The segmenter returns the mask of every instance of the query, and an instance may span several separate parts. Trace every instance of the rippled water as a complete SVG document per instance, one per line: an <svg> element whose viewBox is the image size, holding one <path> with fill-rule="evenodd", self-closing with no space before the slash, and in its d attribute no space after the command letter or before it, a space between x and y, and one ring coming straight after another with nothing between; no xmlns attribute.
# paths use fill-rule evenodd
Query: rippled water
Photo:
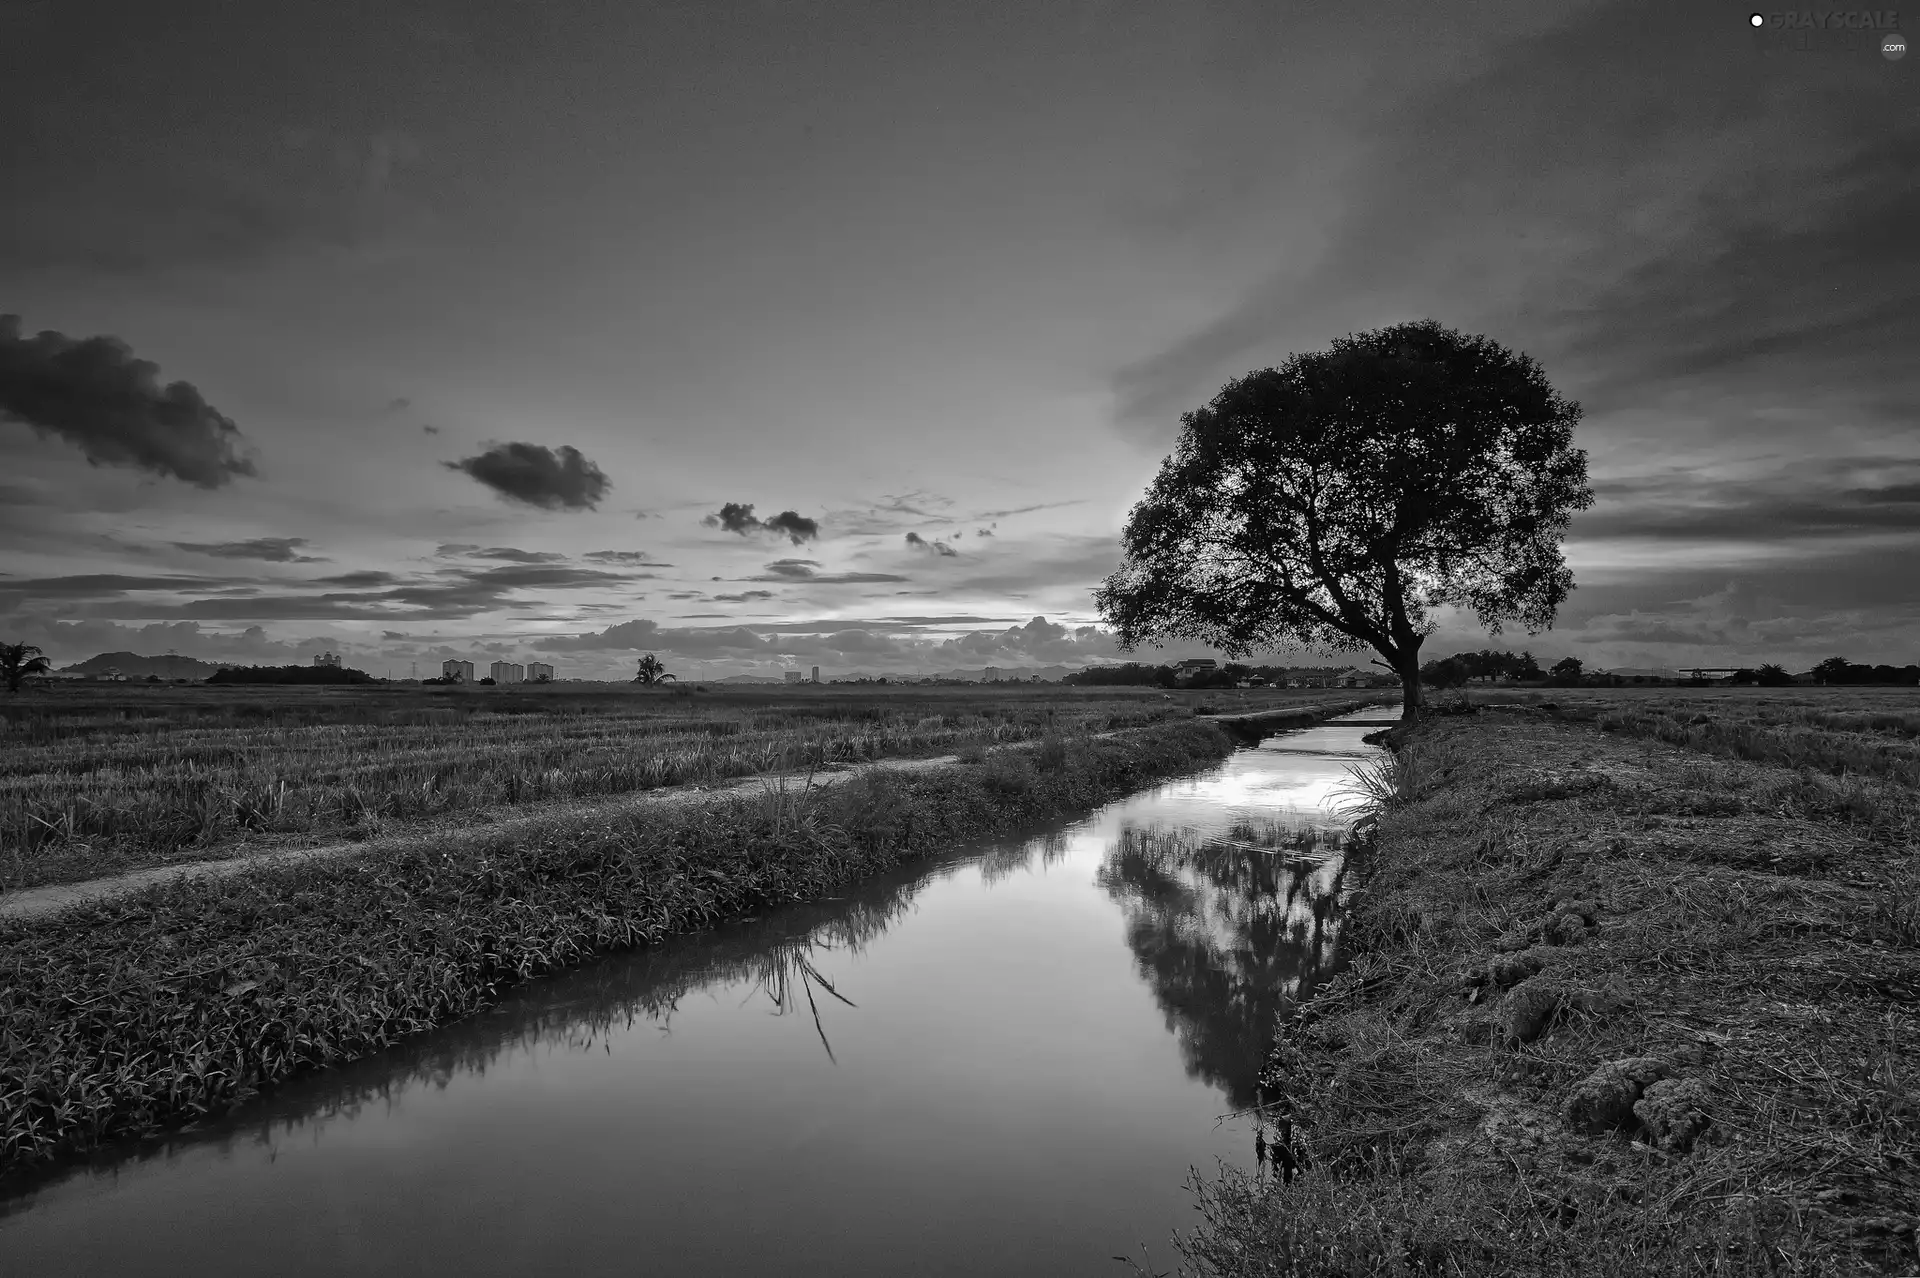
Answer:
<svg viewBox="0 0 1920 1278"><path fill-rule="evenodd" d="M1170 1263L1169 1232L1194 1224L1187 1171L1254 1163L1253 1123L1230 1112L1248 1107L1277 1014L1335 961L1345 826L1333 809L1365 728L1330 725L1279 735L1203 774L1113 803L1089 819L886 876L840 899L782 910L524 988L492 1012L356 1064L292 1084L215 1125L62 1175L0 1206L0 1272L46 1274L1116 1274L1118 1253Z"/></svg>

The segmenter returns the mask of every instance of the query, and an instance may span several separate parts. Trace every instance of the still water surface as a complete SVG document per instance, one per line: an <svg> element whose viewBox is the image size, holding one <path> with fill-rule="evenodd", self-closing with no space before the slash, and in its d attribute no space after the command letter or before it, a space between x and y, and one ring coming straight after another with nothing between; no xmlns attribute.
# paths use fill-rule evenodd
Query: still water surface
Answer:
<svg viewBox="0 0 1920 1278"><path fill-rule="evenodd" d="M1120 800L1084 820L902 870L836 900L788 908L522 988L491 1013L282 1089L210 1128L66 1174L0 1205L0 1271L10 1274L340 1275L649 1274L1127 1274L1116 1255L1170 1262L1169 1233L1195 1224L1187 1173L1254 1164L1252 1120L1222 1116L1249 1106L1277 1014L1334 963L1346 824L1336 813L1365 728L1334 724L1274 736L1204 773Z"/></svg>

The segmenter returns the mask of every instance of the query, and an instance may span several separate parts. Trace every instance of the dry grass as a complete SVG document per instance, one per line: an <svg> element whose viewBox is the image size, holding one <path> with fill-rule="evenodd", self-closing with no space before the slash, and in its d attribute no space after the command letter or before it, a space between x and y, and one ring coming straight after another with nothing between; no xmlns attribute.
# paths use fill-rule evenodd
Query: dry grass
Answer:
<svg viewBox="0 0 1920 1278"><path fill-rule="evenodd" d="M1858 780L1703 755L1518 709L1430 723L1400 750L1394 772L1376 779L1384 805L1346 933L1353 964L1283 1029L1266 1084L1280 1184L1231 1178L1198 1186L1208 1224L1183 1242L1189 1265L1216 1274L1920 1273L1920 892L1913 789L1876 779L1865 816L1846 802ZM1638 1069L1641 1082L1669 1073L1651 1096L1617 1082ZM1629 1108L1581 1126L1604 1109L1605 1082ZM1644 1062L1589 1082L1603 1064Z"/></svg>
<svg viewBox="0 0 1920 1278"><path fill-rule="evenodd" d="M1480 693L1487 700L1553 705L1565 716L1593 719L1605 730L1657 739L1680 747L1730 757L1838 775L1885 778L1920 787L1920 690L1901 688L1732 689L1707 691L1678 688L1624 693L1617 690L1555 690L1546 694Z"/></svg>
<svg viewBox="0 0 1920 1278"><path fill-rule="evenodd" d="M17 887L73 880L305 839L373 837L428 823L480 819L489 811L610 796L673 785L706 784L776 770L978 750L991 745L1130 727L1191 713L1187 701L1151 691L1069 688L638 691L621 689L232 689L139 686L30 695L0 705L0 886Z"/></svg>

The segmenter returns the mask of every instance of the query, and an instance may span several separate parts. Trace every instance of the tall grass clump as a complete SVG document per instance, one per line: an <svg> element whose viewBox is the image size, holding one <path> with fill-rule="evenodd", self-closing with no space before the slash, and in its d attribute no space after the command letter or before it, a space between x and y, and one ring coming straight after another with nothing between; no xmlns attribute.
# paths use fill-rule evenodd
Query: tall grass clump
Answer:
<svg viewBox="0 0 1920 1278"><path fill-rule="evenodd" d="M1220 729L1190 720L1127 736L997 752L985 766L896 773L876 770L830 790L797 785L665 811L553 815L529 832L472 834L419 845L390 857L329 860L172 884L36 920L0 923L0 1164L26 1165L225 1110L265 1087L306 1070L352 1059L483 1008L506 987L614 951L647 944L784 902L804 901L931 851L1080 811L1149 782L1225 756L1233 746Z"/></svg>

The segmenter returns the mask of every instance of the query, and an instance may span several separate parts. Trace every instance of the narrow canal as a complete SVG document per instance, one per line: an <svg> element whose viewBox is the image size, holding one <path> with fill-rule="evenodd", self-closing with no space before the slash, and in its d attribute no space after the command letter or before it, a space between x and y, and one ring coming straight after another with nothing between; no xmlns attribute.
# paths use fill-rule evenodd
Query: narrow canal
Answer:
<svg viewBox="0 0 1920 1278"><path fill-rule="evenodd" d="M1125 1274L1116 1254L1170 1265L1169 1233L1197 1222L1185 1184L1190 1170L1254 1164L1252 1121L1222 1116L1248 1107L1277 1015L1336 962L1347 769L1374 751L1338 722L1275 736L1208 771L1116 802L1082 821L910 868L836 900L789 908L524 988L489 1014L283 1089L206 1128L59 1176L0 1203L0 1269L12 1274L367 1275L603 1274Z"/></svg>

